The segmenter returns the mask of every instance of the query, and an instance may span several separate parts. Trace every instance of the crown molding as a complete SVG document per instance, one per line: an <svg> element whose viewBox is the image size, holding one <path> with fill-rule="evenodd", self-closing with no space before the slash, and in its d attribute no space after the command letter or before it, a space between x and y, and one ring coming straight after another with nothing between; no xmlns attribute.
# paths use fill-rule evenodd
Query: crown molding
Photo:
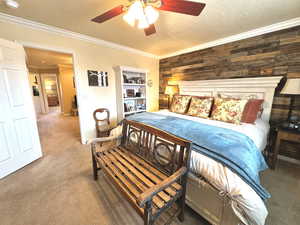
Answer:
<svg viewBox="0 0 300 225"><path fill-rule="evenodd" d="M3 13L0 12L0 21L4 22L8 22L25 26L34 29L48 32L60 35L67 37L84 41L103 46L105 46L116 49L125 51L144 56L158 59L158 56L157 56L153 54L136 49L122 45L111 42L96 38L86 35L74 32L64 29L48 25L30 20L15 16Z"/></svg>
<svg viewBox="0 0 300 225"><path fill-rule="evenodd" d="M96 38L86 35L74 32L64 29L52 26L37 22L3 13L0 12L0 21L4 22L8 22L25 26L33 29L40 30L60 35L67 37L84 41L99 45L108 47L129 52L147 57L158 59L162 59L186 53L204 49L220 45L253 37L293 27L300 25L300 17L273 24L271 25L255 29L245 32L209 42L208 42L188 48L177 51L172 53L159 56L143 51L122 45L100 39Z"/></svg>
<svg viewBox="0 0 300 225"><path fill-rule="evenodd" d="M191 52L208 48L237 41L257 36L264 34L273 32L293 27L300 25L300 17L299 17L277 23L267 26L255 29L245 32L227 37L226 38L218 39L214 41L208 42L188 48L181 50L168 54L160 56L159 55L159 59L162 59Z"/></svg>

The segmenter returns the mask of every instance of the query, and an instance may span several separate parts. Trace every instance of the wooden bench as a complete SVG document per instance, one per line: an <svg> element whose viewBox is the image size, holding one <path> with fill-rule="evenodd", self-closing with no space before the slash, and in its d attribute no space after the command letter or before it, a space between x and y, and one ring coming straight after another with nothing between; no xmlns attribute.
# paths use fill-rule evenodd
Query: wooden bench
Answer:
<svg viewBox="0 0 300 225"><path fill-rule="evenodd" d="M190 156L190 142L169 134L153 127L140 123L127 120L124 120L122 130L121 145L96 151L96 144L103 141L99 138L91 141L92 156L94 179L98 179L98 170L102 169L110 179L144 220L144 225L149 225L154 224L155 220L164 212L172 207L176 206L176 211L166 223L169 224L177 215L180 221L184 220L185 197L187 177L187 167Z"/></svg>

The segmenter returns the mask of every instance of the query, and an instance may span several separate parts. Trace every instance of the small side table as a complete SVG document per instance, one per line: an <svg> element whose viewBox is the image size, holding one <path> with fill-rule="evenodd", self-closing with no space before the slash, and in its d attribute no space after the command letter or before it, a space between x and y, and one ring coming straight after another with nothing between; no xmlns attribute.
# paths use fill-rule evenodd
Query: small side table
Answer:
<svg viewBox="0 0 300 225"><path fill-rule="evenodd" d="M276 140L275 149L273 156L272 164L272 168L275 169L277 161L277 159L280 147L281 141L289 141L293 142L300 143L300 131L296 130L279 127L277 129L277 136ZM299 150L300 152L300 147Z"/></svg>

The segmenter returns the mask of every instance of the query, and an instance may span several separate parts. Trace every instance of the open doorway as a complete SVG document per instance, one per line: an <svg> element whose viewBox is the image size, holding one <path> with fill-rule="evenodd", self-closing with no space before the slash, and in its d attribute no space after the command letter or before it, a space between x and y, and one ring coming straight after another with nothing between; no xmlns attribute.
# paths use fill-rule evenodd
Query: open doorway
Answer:
<svg viewBox="0 0 300 225"><path fill-rule="evenodd" d="M72 130L66 129L65 132L72 132L80 141L80 131L79 127L77 103L76 90L74 79L73 56L70 54L28 47L25 47L25 50L27 58L27 65L29 73L29 78L36 115L41 138L47 138L46 136L51 134L48 129L50 124L56 127L63 128L58 131L53 129L53 132L64 132L64 127L75 127Z"/></svg>

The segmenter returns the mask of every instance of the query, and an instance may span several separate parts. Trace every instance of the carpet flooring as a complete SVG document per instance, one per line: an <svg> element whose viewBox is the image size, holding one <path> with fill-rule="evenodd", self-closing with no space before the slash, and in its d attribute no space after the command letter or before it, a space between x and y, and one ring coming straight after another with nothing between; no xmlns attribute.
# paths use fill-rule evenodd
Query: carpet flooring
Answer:
<svg viewBox="0 0 300 225"><path fill-rule="evenodd" d="M40 118L38 123L43 151L43 157L0 181L0 225L126 225L134 225L143 224L142 220L131 207L101 174L97 183L92 178L90 152L88 146L81 145L78 120L74 117L64 117L54 112ZM300 225L300 167L280 160L276 171L269 170L263 173L262 180L263 185L271 192L272 197L267 204L270 214L267 221L267 225ZM184 223L176 222L172 224L199 225L210 225L191 209L186 208L186 219Z"/></svg>

